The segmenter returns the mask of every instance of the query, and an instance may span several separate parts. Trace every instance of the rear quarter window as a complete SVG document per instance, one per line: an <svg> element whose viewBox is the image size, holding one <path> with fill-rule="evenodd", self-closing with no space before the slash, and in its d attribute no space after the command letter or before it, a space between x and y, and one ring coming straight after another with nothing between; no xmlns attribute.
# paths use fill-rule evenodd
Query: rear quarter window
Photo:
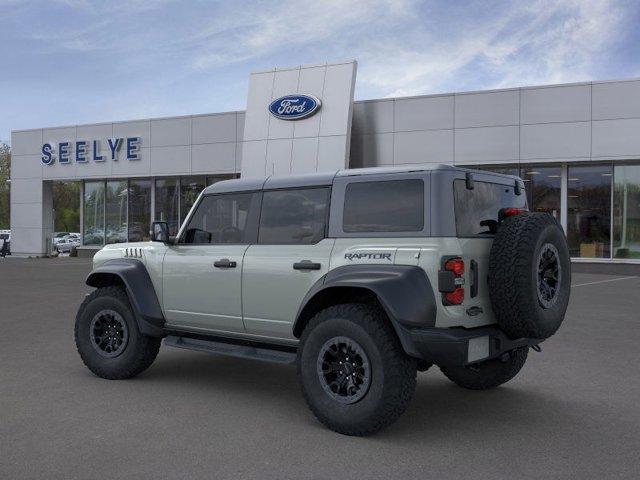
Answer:
<svg viewBox="0 0 640 480"><path fill-rule="evenodd" d="M398 180L363 182L356 182L346 185L343 219L343 231L347 233L364 232L418 232L424 229L424 181L419 179L408 179L406 180Z"/></svg>
<svg viewBox="0 0 640 480"><path fill-rule="evenodd" d="M500 208L527 208L526 197L523 193L515 195L515 187L494 183L475 181L473 190L467 189L465 180L457 179L454 183L454 205L457 236L490 236L495 234Z"/></svg>

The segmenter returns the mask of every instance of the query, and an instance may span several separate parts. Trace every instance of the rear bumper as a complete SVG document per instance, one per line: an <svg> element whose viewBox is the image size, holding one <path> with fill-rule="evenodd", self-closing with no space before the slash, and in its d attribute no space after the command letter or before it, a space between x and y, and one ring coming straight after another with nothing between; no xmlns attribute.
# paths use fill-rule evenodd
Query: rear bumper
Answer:
<svg viewBox="0 0 640 480"><path fill-rule="evenodd" d="M425 328L408 330L415 350L420 358L430 363L442 366L458 366L481 362L498 357L507 352L520 347L537 345L544 340L531 338L509 339L498 327L490 326L470 329L458 328Z"/></svg>

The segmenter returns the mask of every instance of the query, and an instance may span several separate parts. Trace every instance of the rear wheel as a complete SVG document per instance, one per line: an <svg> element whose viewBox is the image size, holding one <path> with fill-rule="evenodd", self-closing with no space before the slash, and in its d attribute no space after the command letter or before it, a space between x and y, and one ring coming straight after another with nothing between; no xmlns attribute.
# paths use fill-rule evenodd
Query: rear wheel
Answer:
<svg viewBox="0 0 640 480"><path fill-rule="evenodd" d="M147 369L154 362L159 350L161 339L144 336L140 333L125 290L119 287L111 286L97 289L84 300L77 313L75 328L75 340L78 352L86 366L97 376L107 379L124 379L133 377Z"/></svg>
<svg viewBox="0 0 640 480"><path fill-rule="evenodd" d="M527 358L528 352L528 347L523 347L507 353L498 358L492 359L485 362L465 366L445 367L439 367L446 377L461 387L474 390L482 390L491 389L506 383L517 375L523 367Z"/></svg>
<svg viewBox="0 0 640 480"><path fill-rule="evenodd" d="M306 402L317 418L330 429L343 434L362 436L371 434L394 422L405 410L414 392L416 383L416 361L405 354L384 313L377 308L364 304L345 304L327 308L314 316L303 331L298 356L298 373Z"/></svg>

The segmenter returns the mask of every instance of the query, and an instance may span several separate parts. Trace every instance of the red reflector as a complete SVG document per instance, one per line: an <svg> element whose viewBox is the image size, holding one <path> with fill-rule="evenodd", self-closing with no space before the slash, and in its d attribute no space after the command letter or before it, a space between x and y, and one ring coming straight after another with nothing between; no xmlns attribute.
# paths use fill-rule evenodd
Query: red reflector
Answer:
<svg viewBox="0 0 640 480"><path fill-rule="evenodd" d="M464 288L458 286L453 292L449 292L445 294L445 298L449 304L455 305L459 305L463 303L464 299Z"/></svg>
<svg viewBox="0 0 640 480"><path fill-rule="evenodd" d="M458 277L464 275L464 261L460 258L454 258L445 262L444 266L445 270L453 272Z"/></svg>
<svg viewBox="0 0 640 480"><path fill-rule="evenodd" d="M504 217L508 217L520 214L525 212L528 210L517 208L505 208L503 212L504 216Z"/></svg>

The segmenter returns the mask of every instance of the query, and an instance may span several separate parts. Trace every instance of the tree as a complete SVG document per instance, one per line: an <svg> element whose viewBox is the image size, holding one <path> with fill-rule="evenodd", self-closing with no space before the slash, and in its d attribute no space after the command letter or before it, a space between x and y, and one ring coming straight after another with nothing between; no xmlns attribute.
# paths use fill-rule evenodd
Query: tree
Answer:
<svg viewBox="0 0 640 480"><path fill-rule="evenodd" d="M55 231L80 232L80 182L74 181L55 181L53 185L54 228Z"/></svg>
<svg viewBox="0 0 640 480"><path fill-rule="evenodd" d="M3 142L0 142L0 229L10 229L10 176L11 154L10 146Z"/></svg>

